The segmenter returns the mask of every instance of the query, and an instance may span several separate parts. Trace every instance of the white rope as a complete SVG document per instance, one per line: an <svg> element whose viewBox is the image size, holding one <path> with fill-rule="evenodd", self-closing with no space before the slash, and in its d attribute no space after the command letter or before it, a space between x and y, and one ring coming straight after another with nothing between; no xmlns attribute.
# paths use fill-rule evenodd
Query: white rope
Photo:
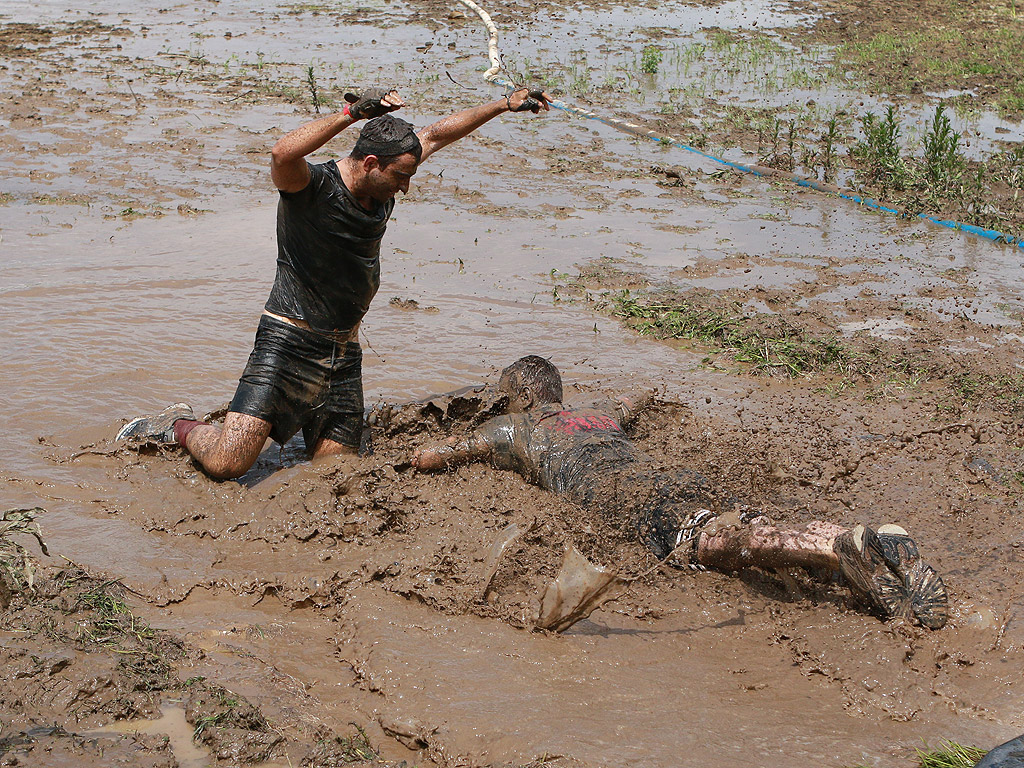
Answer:
<svg viewBox="0 0 1024 768"><path fill-rule="evenodd" d="M498 32L496 27L485 10L471 0L459 0L463 5L477 13L489 32L488 54L491 66L484 74L483 78L489 81L493 81L502 68L500 57L498 51Z"/></svg>

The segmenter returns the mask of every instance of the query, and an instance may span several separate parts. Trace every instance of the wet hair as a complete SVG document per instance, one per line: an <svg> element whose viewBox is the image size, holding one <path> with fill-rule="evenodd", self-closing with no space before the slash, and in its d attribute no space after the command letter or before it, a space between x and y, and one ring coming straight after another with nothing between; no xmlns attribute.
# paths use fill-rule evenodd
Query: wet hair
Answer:
<svg viewBox="0 0 1024 768"><path fill-rule="evenodd" d="M401 154L412 153L418 161L422 158L422 146L412 124L389 113L370 120L364 125L349 157L359 160L371 155L379 157L381 166L386 166Z"/></svg>
<svg viewBox="0 0 1024 768"><path fill-rule="evenodd" d="M508 389L513 396L520 388L527 387L533 395L535 404L557 403L562 401L563 391L561 375L556 366L547 359L534 355L530 355L520 358L501 372L501 383L503 388Z"/></svg>

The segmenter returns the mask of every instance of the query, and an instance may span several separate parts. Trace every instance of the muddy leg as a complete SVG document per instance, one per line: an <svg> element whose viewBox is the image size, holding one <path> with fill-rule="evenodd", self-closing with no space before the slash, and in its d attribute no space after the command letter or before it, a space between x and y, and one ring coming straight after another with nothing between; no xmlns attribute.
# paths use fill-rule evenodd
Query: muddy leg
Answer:
<svg viewBox="0 0 1024 768"><path fill-rule="evenodd" d="M217 479L227 479L240 477L251 467L260 453L271 431L271 423L263 419L230 411L226 416L223 428L205 424L195 427L186 437L185 448L199 463L208 474Z"/></svg>
<svg viewBox="0 0 1024 768"><path fill-rule="evenodd" d="M315 445L310 458L316 459L340 454L351 455L356 455L359 449L325 438L321 438Z"/></svg>
<svg viewBox="0 0 1024 768"><path fill-rule="evenodd" d="M736 571L749 566L773 569L794 567L838 569L838 559L833 550L834 539L847 529L830 523L814 521L801 530L785 530L769 525L751 525L738 528L730 527L712 535L701 533L698 543L696 561L705 567L727 571Z"/></svg>

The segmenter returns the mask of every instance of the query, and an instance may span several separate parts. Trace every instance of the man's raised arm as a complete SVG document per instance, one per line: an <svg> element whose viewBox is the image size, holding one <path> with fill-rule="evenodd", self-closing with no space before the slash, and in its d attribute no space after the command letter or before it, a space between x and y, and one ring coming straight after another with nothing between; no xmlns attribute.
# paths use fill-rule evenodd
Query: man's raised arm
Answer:
<svg viewBox="0 0 1024 768"><path fill-rule="evenodd" d="M541 90L531 90L525 87L516 90L492 102L463 110L440 120L418 132L422 148L421 162L438 150L464 137L495 117L505 112L532 112L536 114L542 109L546 111L550 109L549 103L550 97Z"/></svg>
<svg viewBox="0 0 1024 768"><path fill-rule="evenodd" d="M305 157L318 149L343 130L361 119L376 117L398 109L405 104L395 90L374 89L368 89L358 96L346 93L345 99L349 102L342 111L315 120L291 131L276 142L271 153L271 176L276 188L284 192L298 192L304 189L309 182L310 176Z"/></svg>

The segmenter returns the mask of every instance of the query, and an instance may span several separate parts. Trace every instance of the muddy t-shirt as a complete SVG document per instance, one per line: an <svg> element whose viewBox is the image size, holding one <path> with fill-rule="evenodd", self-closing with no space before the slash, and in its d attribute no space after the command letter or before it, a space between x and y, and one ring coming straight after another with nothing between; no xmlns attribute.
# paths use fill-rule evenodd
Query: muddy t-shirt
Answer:
<svg viewBox="0 0 1024 768"><path fill-rule="evenodd" d="M379 287L380 277L379 253L381 240L394 207L393 198L369 213L358 205L345 185L335 161L322 164L308 164L312 180L303 190L293 193L281 192L278 210L277 232L278 252L276 279L265 308L275 314L304 321L318 331L347 331L355 327L365 314Z"/></svg>
<svg viewBox="0 0 1024 768"><path fill-rule="evenodd" d="M535 484L557 493L585 496L596 479L635 464L641 455L624 434L618 421L603 410L595 408L564 409L561 405L546 405L530 412L497 417L487 422L481 429L491 449L491 461L498 468L514 470Z"/></svg>

